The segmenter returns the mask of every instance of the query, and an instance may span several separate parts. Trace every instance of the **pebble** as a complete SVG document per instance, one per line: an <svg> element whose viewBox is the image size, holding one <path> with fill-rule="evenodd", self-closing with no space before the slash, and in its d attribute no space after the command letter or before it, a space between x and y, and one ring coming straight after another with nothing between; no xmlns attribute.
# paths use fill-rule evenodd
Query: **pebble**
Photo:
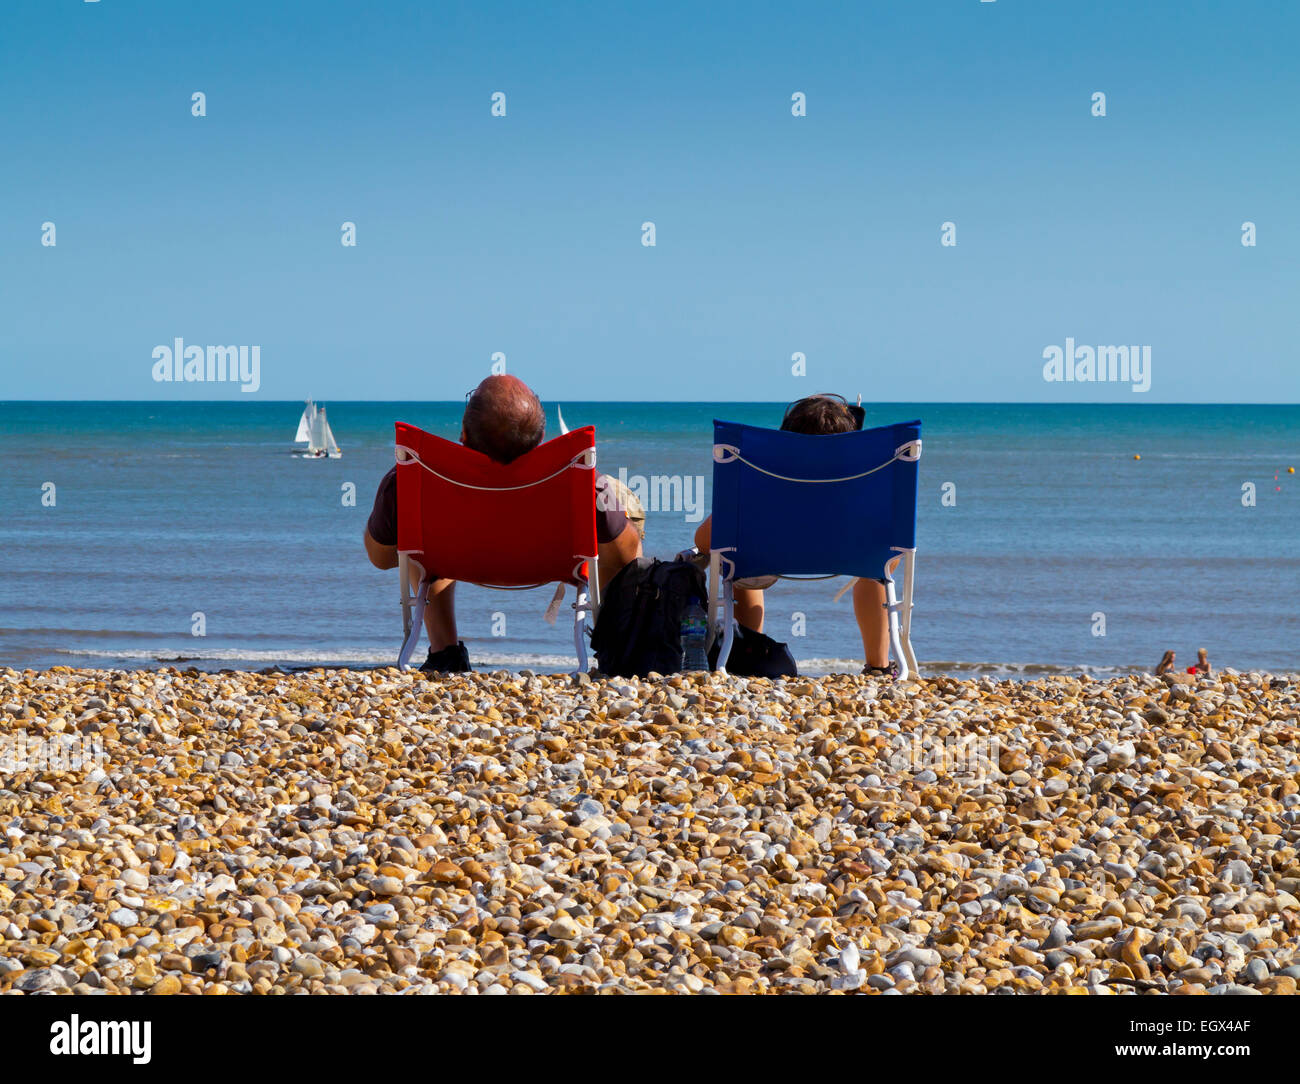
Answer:
<svg viewBox="0 0 1300 1084"><path fill-rule="evenodd" d="M839 955L839 963L845 975L853 975L859 972L860 966L860 954L857 944L850 942L841 951Z"/></svg>
<svg viewBox="0 0 1300 1084"><path fill-rule="evenodd" d="M923 967L938 966L941 962L941 956L937 950L920 948L913 946L908 946L889 956L889 963L891 967L903 965L908 965L912 967Z"/></svg>
<svg viewBox="0 0 1300 1084"><path fill-rule="evenodd" d="M546 932L549 937L562 941L573 941L579 936L579 928L572 918L565 916L556 919L548 926Z"/></svg>
<svg viewBox="0 0 1300 1084"><path fill-rule="evenodd" d="M62 974L53 968L40 968L21 972L14 986L21 991L28 993L34 993L66 987L67 983Z"/></svg>
<svg viewBox="0 0 1300 1084"><path fill-rule="evenodd" d="M1088 921L1078 924L1074 931L1074 940L1081 941L1095 939L1107 939L1118 933L1122 927L1122 920L1114 915L1109 917L1092 921Z"/></svg>
<svg viewBox="0 0 1300 1084"><path fill-rule="evenodd" d="M1258 986L1267 980L1270 976L1269 968L1263 959L1256 958L1249 961L1243 970L1243 982Z"/></svg>
<svg viewBox="0 0 1300 1084"><path fill-rule="evenodd" d="M1059 948L1070 942L1070 930L1068 925L1062 918L1057 918L1052 924L1048 933L1040 943L1040 950L1047 950Z"/></svg>

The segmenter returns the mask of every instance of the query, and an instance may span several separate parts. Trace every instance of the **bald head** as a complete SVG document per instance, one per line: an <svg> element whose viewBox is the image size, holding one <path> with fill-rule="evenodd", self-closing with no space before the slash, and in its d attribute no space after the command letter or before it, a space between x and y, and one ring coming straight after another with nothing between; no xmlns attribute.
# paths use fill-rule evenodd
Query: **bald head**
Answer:
<svg viewBox="0 0 1300 1084"><path fill-rule="evenodd" d="M535 394L519 378L509 375L493 375L483 380L469 397L462 420L462 441L466 446L502 463L509 463L538 445L543 438L545 429L544 412Z"/></svg>

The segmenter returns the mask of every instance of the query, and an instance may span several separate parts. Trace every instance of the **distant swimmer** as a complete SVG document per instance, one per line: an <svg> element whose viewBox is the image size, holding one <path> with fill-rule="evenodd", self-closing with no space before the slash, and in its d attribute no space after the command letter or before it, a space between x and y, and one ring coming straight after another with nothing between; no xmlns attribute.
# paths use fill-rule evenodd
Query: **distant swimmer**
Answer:
<svg viewBox="0 0 1300 1084"><path fill-rule="evenodd" d="M1173 671L1175 659L1175 652L1172 650L1167 650L1162 657L1156 668L1155 673L1156 676L1161 676Z"/></svg>

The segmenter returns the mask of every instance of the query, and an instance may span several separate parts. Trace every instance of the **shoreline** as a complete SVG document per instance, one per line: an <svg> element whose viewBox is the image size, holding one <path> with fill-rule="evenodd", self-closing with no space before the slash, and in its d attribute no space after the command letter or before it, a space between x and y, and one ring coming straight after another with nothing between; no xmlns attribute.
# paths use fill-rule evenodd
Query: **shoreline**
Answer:
<svg viewBox="0 0 1300 1084"><path fill-rule="evenodd" d="M435 680L394 669L287 672L59 669L0 673L0 822L8 844L0 862L0 992L426 992L543 993L561 990L711 992L1295 993L1300 960L1300 683L1266 673L1005 680L936 677L889 686L855 674L774 681L686 674L645 681L490 671Z"/></svg>
<svg viewBox="0 0 1300 1084"><path fill-rule="evenodd" d="M175 655L107 655L95 663L87 663L88 655L68 651L69 661L46 665L10 664L4 668L23 674L62 672L117 674L174 672L178 673L243 674L375 673L395 668L393 654L342 653L335 659L295 659L291 653L271 658ZM1140 678L1153 673L1154 664L1097 665L1036 662L977 662L960 660L920 662L924 678L944 677L960 680L1038 680L1056 677L1075 677L1087 679ZM559 677L574 672L576 659L559 653L543 655L477 655L471 650L473 673L503 673ZM819 657L795 660L800 668L799 677L824 679L858 674L862 659ZM1215 674L1257 674L1300 681L1300 670L1215 666ZM1185 681L1196 679L1182 668L1173 677Z"/></svg>

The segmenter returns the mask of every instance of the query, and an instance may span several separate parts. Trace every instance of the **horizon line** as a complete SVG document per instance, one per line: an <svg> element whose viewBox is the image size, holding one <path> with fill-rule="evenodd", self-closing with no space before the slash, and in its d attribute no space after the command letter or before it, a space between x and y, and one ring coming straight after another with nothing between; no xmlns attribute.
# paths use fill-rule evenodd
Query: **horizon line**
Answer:
<svg viewBox="0 0 1300 1084"><path fill-rule="evenodd" d="M957 400L879 399L863 406L924 405L931 406L1036 406L1059 407L1098 406L1126 407L1225 406L1300 407L1300 401L1280 402L1223 400L1219 401L1172 401L1084 400L1067 402L1038 400ZM186 406L216 404L281 405L307 402L304 398L285 399L201 398L179 399L87 399L30 397L26 398L0 399L0 405L74 403L97 404L138 404ZM542 403L669 405L782 405L794 400L736 399L597 399L554 397L539 397ZM311 398L312 402L329 403L455 405L464 405L464 400L420 399L346 398L320 399Z"/></svg>

